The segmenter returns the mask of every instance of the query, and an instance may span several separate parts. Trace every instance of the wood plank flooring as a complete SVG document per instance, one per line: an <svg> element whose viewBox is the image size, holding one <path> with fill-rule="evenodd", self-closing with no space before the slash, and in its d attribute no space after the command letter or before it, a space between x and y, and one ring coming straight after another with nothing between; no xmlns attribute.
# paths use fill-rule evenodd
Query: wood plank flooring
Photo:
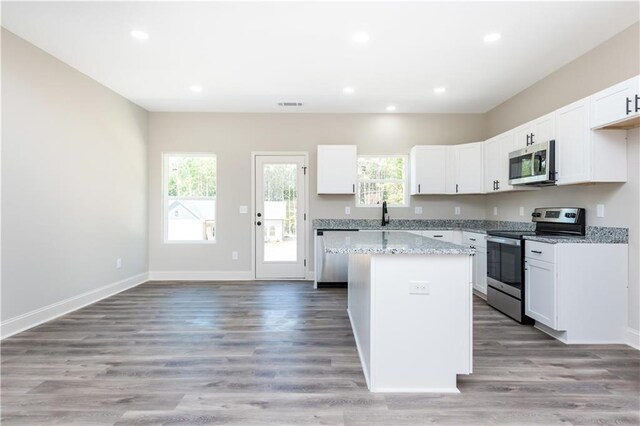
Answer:
<svg viewBox="0 0 640 426"><path fill-rule="evenodd" d="M372 394L366 388L346 311L346 289L314 290L309 282L149 282L1 342L1 420L3 425L61 424L66 425L114 424L119 425L175 424L296 425L300 424L357 425L482 424L640 424L640 352L623 345L595 346L566 346L531 327L519 325L476 299L474 303L474 375L459 377L460 394Z"/></svg>

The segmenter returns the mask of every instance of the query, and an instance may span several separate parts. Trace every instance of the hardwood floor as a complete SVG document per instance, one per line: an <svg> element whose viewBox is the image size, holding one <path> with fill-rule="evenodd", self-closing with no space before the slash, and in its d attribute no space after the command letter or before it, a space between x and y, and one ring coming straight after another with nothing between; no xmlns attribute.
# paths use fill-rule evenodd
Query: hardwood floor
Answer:
<svg viewBox="0 0 640 426"><path fill-rule="evenodd" d="M374 394L367 391L346 312L346 289L314 290L309 282L236 282L230 283L150 282L3 341L1 347L2 425L77 424L225 424L248 425L347 424L351 425L452 424L640 424L640 352L626 346L565 346L531 327L521 326L488 307L480 298L474 301L474 375L459 377L460 394Z"/></svg>

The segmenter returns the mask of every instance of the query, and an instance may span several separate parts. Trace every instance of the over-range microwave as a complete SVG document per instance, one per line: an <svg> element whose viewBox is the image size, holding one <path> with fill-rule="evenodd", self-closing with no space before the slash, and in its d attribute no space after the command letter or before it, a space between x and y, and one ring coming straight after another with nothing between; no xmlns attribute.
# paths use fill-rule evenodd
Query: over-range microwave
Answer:
<svg viewBox="0 0 640 426"><path fill-rule="evenodd" d="M555 169L555 140L548 141L531 145L523 149L509 153L509 185L547 186L556 184Z"/></svg>

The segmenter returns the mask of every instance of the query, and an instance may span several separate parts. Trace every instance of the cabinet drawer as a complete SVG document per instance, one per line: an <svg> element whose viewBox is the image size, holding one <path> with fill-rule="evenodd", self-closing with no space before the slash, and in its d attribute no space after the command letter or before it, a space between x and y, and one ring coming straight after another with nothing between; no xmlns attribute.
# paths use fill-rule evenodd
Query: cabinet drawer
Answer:
<svg viewBox="0 0 640 426"><path fill-rule="evenodd" d="M453 231L449 230L437 231L426 230L428 231L423 231L423 236L426 237L432 238L448 242L453 242Z"/></svg>
<svg viewBox="0 0 640 426"><path fill-rule="evenodd" d="M486 234L482 234L463 231L462 238L462 244L472 246L486 248Z"/></svg>
<svg viewBox="0 0 640 426"><path fill-rule="evenodd" d="M538 242L534 241L525 241L525 257L539 260L552 263L555 263L555 244L551 244Z"/></svg>

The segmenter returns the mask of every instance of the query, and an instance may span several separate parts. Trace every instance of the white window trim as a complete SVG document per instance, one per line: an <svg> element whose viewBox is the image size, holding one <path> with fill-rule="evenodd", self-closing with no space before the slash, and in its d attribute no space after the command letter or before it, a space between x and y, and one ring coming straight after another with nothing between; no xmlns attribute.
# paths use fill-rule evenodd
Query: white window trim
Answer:
<svg viewBox="0 0 640 426"><path fill-rule="evenodd" d="M218 168L217 155L212 153L194 152L162 152L162 197L161 195L162 208L163 240L164 244L216 244L217 240L218 230L217 199L217 194L219 185L218 176ZM215 231L216 236L211 240L168 240L168 201L175 198L194 200L209 200L214 198L208 197L170 197L168 194L168 168L169 166L168 157L197 157L214 158L216 161L216 202L215 206L216 214L215 213L216 221Z"/></svg>
<svg viewBox="0 0 640 426"><path fill-rule="evenodd" d="M399 157L403 158L403 175L404 179L376 179L366 180L366 182L378 183L382 182L387 183L403 183L405 204L388 204L388 207L410 207L409 198L409 178L408 171L409 156L402 154L366 154L364 155L358 155L357 160L361 158L392 158ZM360 204L360 179L356 177L357 181L356 188L356 194L355 207L360 208L381 208L381 204L372 205Z"/></svg>

